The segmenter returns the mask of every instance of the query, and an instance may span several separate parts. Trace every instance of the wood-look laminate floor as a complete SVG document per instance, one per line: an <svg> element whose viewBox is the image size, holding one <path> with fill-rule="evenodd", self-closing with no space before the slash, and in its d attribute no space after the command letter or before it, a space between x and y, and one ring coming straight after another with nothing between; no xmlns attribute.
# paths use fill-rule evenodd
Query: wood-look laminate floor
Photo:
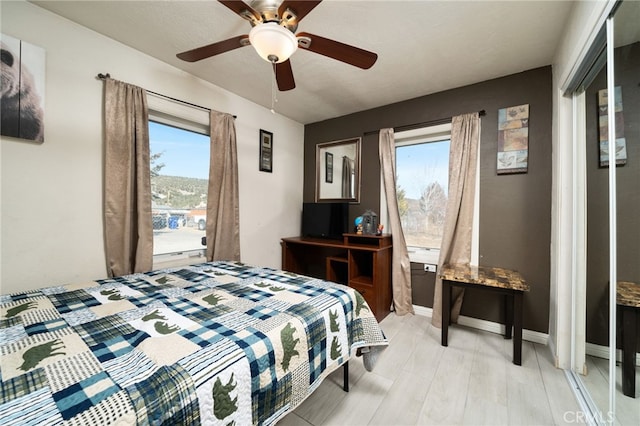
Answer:
<svg viewBox="0 0 640 426"><path fill-rule="evenodd" d="M576 414L580 409L566 379L563 371L555 368L549 350L546 346L523 341L522 366L512 364L512 342L499 335L454 325L449 330L449 347L440 346L440 330L431 326L429 317L409 315L399 317L392 313L380 323L391 344L380 356L373 372L366 372L360 358L350 361L350 375L351 389L348 393L342 391L342 368L332 373L306 401L279 422L279 426L338 425L533 425L576 424Z"/></svg>
<svg viewBox="0 0 640 426"><path fill-rule="evenodd" d="M609 404L609 360L598 357L586 356L586 363L588 373L581 378L589 392L590 396L598 408L604 412L607 412ZM621 366L618 364L616 368L616 385L615 424L620 425L640 425L640 368L636 367L636 389L635 398L625 396L622 391L622 373Z"/></svg>

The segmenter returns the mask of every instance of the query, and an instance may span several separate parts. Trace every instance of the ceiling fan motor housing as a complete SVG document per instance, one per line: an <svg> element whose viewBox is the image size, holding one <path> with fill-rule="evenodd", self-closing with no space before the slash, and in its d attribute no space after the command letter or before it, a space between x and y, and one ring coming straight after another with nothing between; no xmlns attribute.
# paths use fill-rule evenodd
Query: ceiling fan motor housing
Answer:
<svg viewBox="0 0 640 426"><path fill-rule="evenodd" d="M255 19L254 15L248 11L242 16L249 21L253 27L262 23L275 22L293 33L297 32L298 22L298 17L296 13L287 7L280 17L278 10L282 1L256 0L250 3L251 8L260 15L260 19Z"/></svg>

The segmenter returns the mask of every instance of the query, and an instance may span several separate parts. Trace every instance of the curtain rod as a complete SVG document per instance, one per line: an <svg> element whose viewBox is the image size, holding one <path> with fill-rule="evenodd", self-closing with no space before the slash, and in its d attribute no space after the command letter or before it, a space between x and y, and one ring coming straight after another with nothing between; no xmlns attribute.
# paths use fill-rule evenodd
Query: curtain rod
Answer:
<svg viewBox="0 0 640 426"><path fill-rule="evenodd" d="M453 117L444 118L422 122L406 125L394 127L394 132L399 131L403 131L415 129L427 126L432 126L441 124L450 123ZM379 128L378 130L374 130L365 132L364 135L369 135L374 134L379 132ZM486 111L484 109L477 112L481 117L486 115Z"/></svg>
<svg viewBox="0 0 640 426"><path fill-rule="evenodd" d="M148 93L164 98L169 100L187 105L205 110L212 111L212 109L207 107L202 106L185 101L152 91L151 90L143 89ZM99 73L96 77L101 80L105 80L110 77L110 74L108 73L105 74ZM235 119L238 117L234 114L233 117Z"/></svg>

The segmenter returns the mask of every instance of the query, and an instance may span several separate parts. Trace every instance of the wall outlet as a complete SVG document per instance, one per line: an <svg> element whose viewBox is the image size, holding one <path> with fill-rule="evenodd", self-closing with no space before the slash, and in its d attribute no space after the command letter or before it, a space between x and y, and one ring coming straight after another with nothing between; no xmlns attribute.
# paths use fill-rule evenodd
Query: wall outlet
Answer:
<svg viewBox="0 0 640 426"><path fill-rule="evenodd" d="M424 267L424 271L427 272L431 272L435 273L437 268L437 265L433 264L426 264L425 262Z"/></svg>

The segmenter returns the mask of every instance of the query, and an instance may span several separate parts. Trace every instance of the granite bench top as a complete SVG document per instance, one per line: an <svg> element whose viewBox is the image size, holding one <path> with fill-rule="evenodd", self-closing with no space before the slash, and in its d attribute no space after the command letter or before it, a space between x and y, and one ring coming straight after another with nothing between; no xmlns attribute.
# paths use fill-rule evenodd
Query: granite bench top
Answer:
<svg viewBox="0 0 640 426"><path fill-rule="evenodd" d="M446 264L441 268L440 275L441 279L450 281L454 281L480 285L521 291L529 291L530 287L519 272L498 267L480 266L475 266L467 264Z"/></svg>
<svg viewBox="0 0 640 426"><path fill-rule="evenodd" d="M619 281L616 288L617 293L616 304L626 306L640 308L640 284L632 282Z"/></svg>

